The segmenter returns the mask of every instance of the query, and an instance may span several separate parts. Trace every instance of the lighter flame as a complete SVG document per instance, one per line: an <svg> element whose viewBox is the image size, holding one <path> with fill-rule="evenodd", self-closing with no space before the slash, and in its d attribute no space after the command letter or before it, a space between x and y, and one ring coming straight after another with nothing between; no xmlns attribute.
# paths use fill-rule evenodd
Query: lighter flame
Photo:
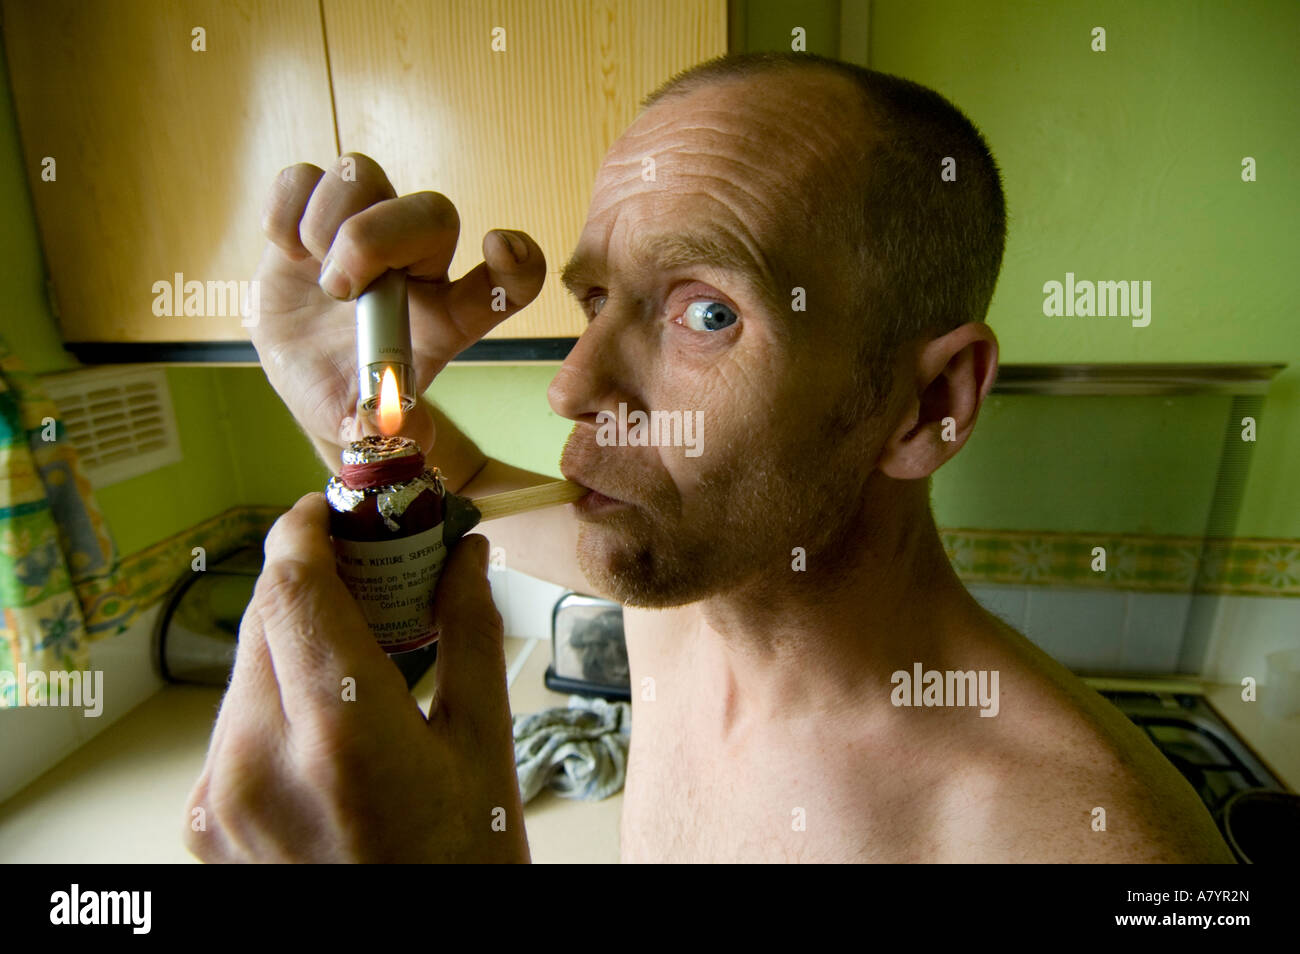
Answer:
<svg viewBox="0 0 1300 954"><path fill-rule="evenodd" d="M384 372L381 383L378 417L378 425L381 432L385 437L394 436L399 432L402 424L402 408L395 375L391 367L387 367Z"/></svg>

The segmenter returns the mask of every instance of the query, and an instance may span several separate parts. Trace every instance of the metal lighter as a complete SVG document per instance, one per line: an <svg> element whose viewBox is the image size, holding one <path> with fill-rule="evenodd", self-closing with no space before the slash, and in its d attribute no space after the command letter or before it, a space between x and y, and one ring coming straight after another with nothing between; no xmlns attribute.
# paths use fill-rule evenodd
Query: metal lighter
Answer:
<svg viewBox="0 0 1300 954"><path fill-rule="evenodd" d="M356 336L358 363L359 401L363 413L374 415L378 409L384 372L391 367L395 378L403 416L409 413L416 404L416 389L405 271L389 269L361 293L356 304Z"/></svg>

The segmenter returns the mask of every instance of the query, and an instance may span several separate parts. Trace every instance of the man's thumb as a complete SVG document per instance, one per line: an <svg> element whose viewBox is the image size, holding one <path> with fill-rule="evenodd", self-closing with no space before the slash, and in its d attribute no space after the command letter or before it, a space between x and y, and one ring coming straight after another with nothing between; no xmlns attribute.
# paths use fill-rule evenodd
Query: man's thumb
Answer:
<svg viewBox="0 0 1300 954"><path fill-rule="evenodd" d="M442 704L457 717L479 715L494 722L503 714L509 716L505 670L502 619L494 604L486 572L490 548L488 539L480 534L471 534L462 538L449 553L435 592L435 615L440 631L437 661L437 692Z"/></svg>

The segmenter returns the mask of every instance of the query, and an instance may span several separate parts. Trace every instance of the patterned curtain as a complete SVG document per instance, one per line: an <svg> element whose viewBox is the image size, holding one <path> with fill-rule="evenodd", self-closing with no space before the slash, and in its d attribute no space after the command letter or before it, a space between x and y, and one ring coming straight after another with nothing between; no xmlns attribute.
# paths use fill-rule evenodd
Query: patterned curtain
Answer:
<svg viewBox="0 0 1300 954"><path fill-rule="evenodd" d="M115 549L54 404L43 393L35 376L26 370L0 338L0 605L3 609L3 626L0 630L0 708L38 703L35 691L29 696L27 684L19 685L18 672L89 670L89 641L120 630L120 626L87 628L88 611L77 592L99 590L110 579L116 559Z"/></svg>

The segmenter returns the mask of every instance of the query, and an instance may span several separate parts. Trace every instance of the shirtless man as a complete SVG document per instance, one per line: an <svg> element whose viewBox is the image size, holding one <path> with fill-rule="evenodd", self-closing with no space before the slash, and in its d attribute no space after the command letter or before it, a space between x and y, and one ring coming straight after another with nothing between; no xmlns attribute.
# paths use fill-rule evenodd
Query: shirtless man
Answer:
<svg viewBox="0 0 1300 954"><path fill-rule="evenodd" d="M1232 861L1194 790L1122 714L971 598L946 560L929 508L929 476L964 446L997 371L997 338L983 321L1000 266L1005 231L999 175L979 135L952 107L922 88L802 55L728 58L680 79L648 104L604 160L580 243L562 275L590 322L549 388L552 408L577 423L562 456L562 473L598 493L575 505L499 520L481 528L520 571L623 602L635 714L621 831L624 861ZM206 859L528 859L513 772L499 628L482 579L486 551L471 541L455 552L438 591L444 618L437 701L426 727L333 574L320 495L309 496L275 526L205 770L186 808L208 808L208 832L185 834L192 852ZM261 321L253 336L269 379L332 466L355 424L351 299L386 268L407 268L421 388L454 356L536 295L546 275L543 253L527 235L484 237L484 262L454 284L446 279L459 228L452 203L434 192L398 197L376 163L356 154L354 182L303 163L280 174L267 206ZM434 408L422 406L405 424L457 492L475 497L548 480L486 456ZM681 447L603 446L596 427L617 407L702 412L702 454ZM900 706L893 673L926 670L997 673L996 716L975 706ZM357 674L371 708L359 716L334 701L340 673ZM505 288L511 312L490 310L492 287ZM494 805L506 809L507 833L488 825ZM956 158L956 182L940 180L944 156ZM653 182L642 177L645 156L656 162Z"/></svg>

